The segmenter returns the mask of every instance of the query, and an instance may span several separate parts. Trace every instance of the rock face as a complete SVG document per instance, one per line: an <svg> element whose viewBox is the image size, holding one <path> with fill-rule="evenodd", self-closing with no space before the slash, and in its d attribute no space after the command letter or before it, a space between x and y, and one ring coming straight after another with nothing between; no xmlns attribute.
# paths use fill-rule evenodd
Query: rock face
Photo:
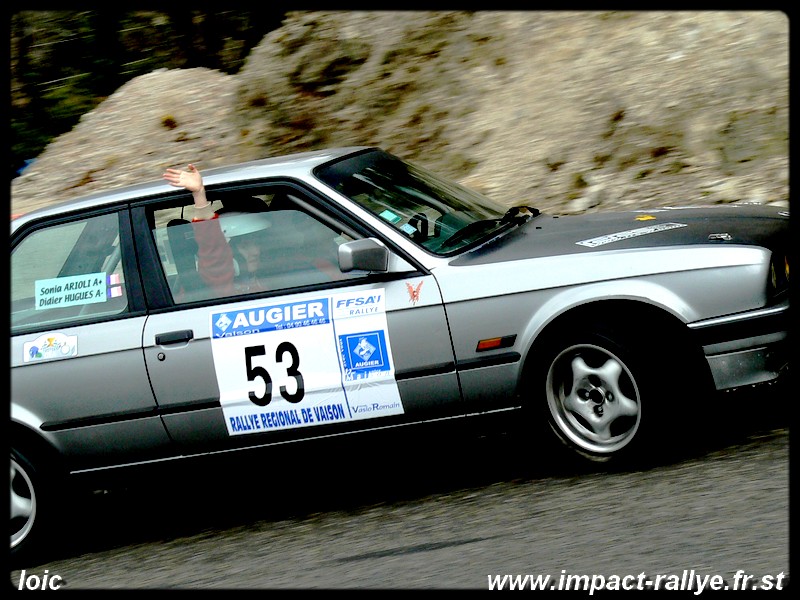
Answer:
<svg viewBox="0 0 800 600"><path fill-rule="evenodd" d="M557 214L619 208L746 201L788 204L789 23L786 15L778 11L618 12L463 12L341 12L292 12L281 27L265 37L235 76L207 69L161 70L131 80L54 142L12 184L12 215L115 186L158 179L165 168L192 162L203 168L302 150L344 145L375 145L468 184L509 205L523 202Z"/></svg>

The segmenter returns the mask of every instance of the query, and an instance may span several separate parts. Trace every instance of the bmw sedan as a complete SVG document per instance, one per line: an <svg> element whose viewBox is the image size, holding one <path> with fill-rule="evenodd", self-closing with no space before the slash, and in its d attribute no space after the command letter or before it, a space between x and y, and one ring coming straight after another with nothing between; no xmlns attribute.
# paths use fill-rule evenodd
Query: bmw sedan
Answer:
<svg viewBox="0 0 800 600"><path fill-rule="evenodd" d="M310 152L203 171L211 218L199 219L192 193L158 181L87 196L26 214L11 221L10 361L11 552L18 559L45 546L63 488L83 475L100 477L204 456L236 460L244 450L438 421L461 422L499 413L514 415L521 435L588 461L612 461L645 456L667 436L679 444L685 420L709 393L776 382L788 371L789 216L786 208L759 205L691 206L565 216L543 214L531 204L501 204L377 148L359 147Z"/></svg>

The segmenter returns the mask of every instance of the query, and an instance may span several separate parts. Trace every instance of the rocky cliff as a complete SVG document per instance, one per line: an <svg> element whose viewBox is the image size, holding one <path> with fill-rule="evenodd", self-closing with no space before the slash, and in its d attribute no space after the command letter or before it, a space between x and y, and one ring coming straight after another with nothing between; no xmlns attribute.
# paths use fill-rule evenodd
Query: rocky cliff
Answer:
<svg viewBox="0 0 800 600"><path fill-rule="evenodd" d="M12 184L12 214L104 189L159 178L164 168L193 162L203 168L302 150L341 145L376 145L475 187L506 204L523 202L557 214L624 207L749 201L788 204L789 21L783 12L706 11L692 12L415 12L341 12L294 12L253 50L243 69L233 76L206 69L157 71L131 80L54 142Z"/></svg>

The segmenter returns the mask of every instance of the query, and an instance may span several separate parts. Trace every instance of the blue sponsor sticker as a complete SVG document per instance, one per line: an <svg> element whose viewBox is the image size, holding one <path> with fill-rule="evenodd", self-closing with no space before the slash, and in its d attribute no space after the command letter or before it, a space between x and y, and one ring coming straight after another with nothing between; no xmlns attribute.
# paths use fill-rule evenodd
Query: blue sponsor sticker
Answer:
<svg viewBox="0 0 800 600"><path fill-rule="evenodd" d="M320 299L239 310L212 314L211 318L212 338L232 337L276 330L282 330L326 324L330 322L329 299Z"/></svg>
<svg viewBox="0 0 800 600"><path fill-rule="evenodd" d="M339 343L341 351L344 371L346 381L367 378L371 373L380 372L389 372L391 368L387 356L385 338L385 332L381 330L363 332L355 334L339 335Z"/></svg>

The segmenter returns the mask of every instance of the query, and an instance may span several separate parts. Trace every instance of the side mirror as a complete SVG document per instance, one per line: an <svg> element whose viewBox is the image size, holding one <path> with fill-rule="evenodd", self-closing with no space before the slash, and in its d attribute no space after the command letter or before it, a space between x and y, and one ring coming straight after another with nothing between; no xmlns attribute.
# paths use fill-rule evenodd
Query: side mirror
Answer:
<svg viewBox="0 0 800 600"><path fill-rule="evenodd" d="M355 270L386 272L388 269L388 263L389 253L388 249L373 238L365 238L341 244L338 249L338 259L341 272L349 272Z"/></svg>

